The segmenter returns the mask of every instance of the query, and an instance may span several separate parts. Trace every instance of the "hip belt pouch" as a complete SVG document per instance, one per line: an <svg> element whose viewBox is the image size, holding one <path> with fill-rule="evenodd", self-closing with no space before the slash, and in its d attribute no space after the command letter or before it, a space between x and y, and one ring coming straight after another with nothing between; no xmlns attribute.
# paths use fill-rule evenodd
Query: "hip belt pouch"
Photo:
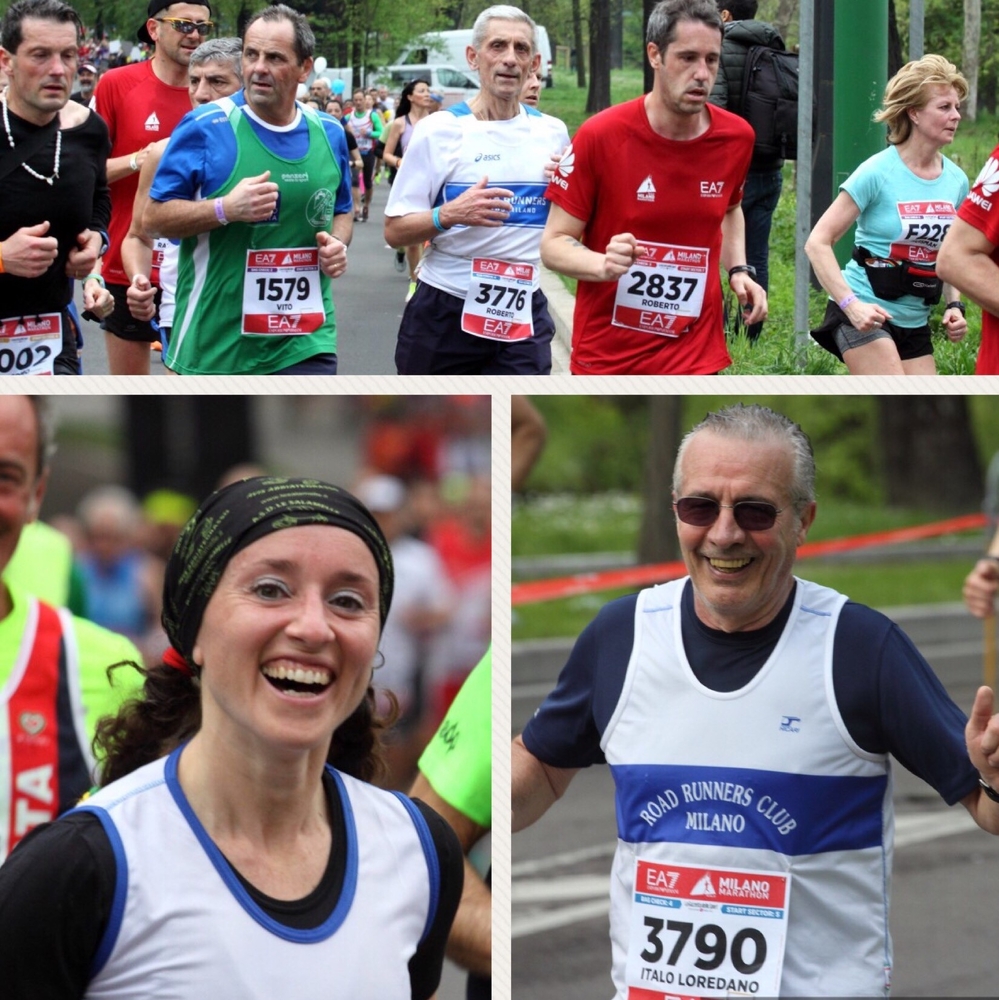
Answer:
<svg viewBox="0 0 999 1000"><path fill-rule="evenodd" d="M877 257L864 247L855 246L852 258L863 267L876 297L886 300L895 300L904 295L912 295L923 299L928 306L939 302L942 292L942 282L933 268L920 266L892 258Z"/></svg>

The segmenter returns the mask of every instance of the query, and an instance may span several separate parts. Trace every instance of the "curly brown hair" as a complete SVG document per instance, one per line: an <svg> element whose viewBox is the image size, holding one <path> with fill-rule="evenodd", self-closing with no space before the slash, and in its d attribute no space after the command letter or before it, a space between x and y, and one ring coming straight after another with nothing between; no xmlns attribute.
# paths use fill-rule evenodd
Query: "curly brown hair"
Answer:
<svg viewBox="0 0 999 1000"><path fill-rule="evenodd" d="M148 668L134 663L122 662L108 667L109 683L114 671L122 667L136 668L144 677L142 693L126 701L115 716L106 716L98 721L93 746L96 759L100 761L99 784L103 787L141 767L169 754L196 734L201 726L200 681L170 666L161 663ZM370 783L387 776L383 734L397 721L398 707L395 696L388 692L389 710L383 715L377 712L374 688L369 686L358 708L333 733L326 761L339 771Z"/></svg>

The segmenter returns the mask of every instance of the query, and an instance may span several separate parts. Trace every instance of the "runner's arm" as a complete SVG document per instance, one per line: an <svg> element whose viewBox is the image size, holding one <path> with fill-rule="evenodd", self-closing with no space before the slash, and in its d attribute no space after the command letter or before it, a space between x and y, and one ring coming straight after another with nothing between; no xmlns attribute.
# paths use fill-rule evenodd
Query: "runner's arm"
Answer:
<svg viewBox="0 0 999 1000"><path fill-rule="evenodd" d="M529 751L518 734L513 741L511 783L513 820L511 825L514 833L536 822L564 793L578 769L559 768L544 764Z"/></svg>
<svg viewBox="0 0 999 1000"><path fill-rule="evenodd" d="M441 797L424 774L419 772L408 794L413 798L421 800L446 820L457 835L463 851L466 855L464 866L464 884L460 902L448 940L447 955L460 966L482 975L491 975L491 895L482 878L467 858L467 853L486 832L485 828L476 823Z"/></svg>
<svg viewBox="0 0 999 1000"><path fill-rule="evenodd" d="M944 282L952 285L991 314L999 316L999 267L990 257L996 248L981 231L958 216L953 222L940 248L937 260L937 274Z"/></svg>
<svg viewBox="0 0 999 1000"><path fill-rule="evenodd" d="M994 791L999 789L999 714L993 715L994 697L991 687L983 686L978 689L965 732L969 758L978 771L980 776ZM982 788L978 788L961 800L978 825L987 832L999 835L999 803L990 799Z"/></svg>
<svg viewBox="0 0 999 1000"><path fill-rule="evenodd" d="M142 228L143 213L149 201L149 193L162 151L161 147L152 151L142 165L133 206L132 217L129 230L122 244L121 252L123 267L130 281L139 274L149 277L152 264L152 240Z"/></svg>
<svg viewBox="0 0 999 1000"><path fill-rule="evenodd" d="M730 268L746 264L745 233L745 221L741 205L740 203L729 207L722 221L722 238L721 263L727 273ZM762 322L768 315L766 291L747 273L739 272L728 277L729 286L736 295L743 312L743 320L747 325Z"/></svg>
<svg viewBox="0 0 999 1000"><path fill-rule="evenodd" d="M572 215L556 204L551 204L540 247L542 261L549 269L578 280L599 281L614 281L621 277L644 251L631 233L619 234L611 237L604 254L585 247L581 241L587 222Z"/></svg>
<svg viewBox="0 0 999 1000"><path fill-rule="evenodd" d="M397 169L399 168L402 162L402 156L397 156L395 152L404 128L405 118L394 119L390 125L388 137L385 142L385 147L382 158L387 165Z"/></svg>

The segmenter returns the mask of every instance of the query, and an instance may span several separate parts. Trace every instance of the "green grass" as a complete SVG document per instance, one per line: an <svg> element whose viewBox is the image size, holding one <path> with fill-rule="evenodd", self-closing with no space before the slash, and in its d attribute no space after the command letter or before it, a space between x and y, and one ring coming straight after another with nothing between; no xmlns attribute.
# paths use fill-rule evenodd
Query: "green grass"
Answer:
<svg viewBox="0 0 999 1000"><path fill-rule="evenodd" d="M619 493L590 496L550 495L516 504L513 511L512 551L514 556L590 552L634 552L642 515L639 498ZM844 592L853 599L876 608L959 600L963 580L970 568L970 560L943 552L940 557L916 561L872 563L845 563L819 559L801 559L796 571L806 578ZM630 588L597 592L571 598L516 607L512 632L514 641L577 635L605 602L634 590ZM830 500L820 503L819 514L808 538L812 542L926 523L936 516L923 511L891 508L876 504Z"/></svg>
<svg viewBox="0 0 999 1000"><path fill-rule="evenodd" d="M847 374L847 367L808 338L799 338L794 328L795 215L796 209L794 163L785 165L784 185L771 236L769 316L762 338L754 344L730 331L728 338L732 364L723 373L729 375L790 374ZM953 345L938 331L943 309L935 307L929 322L934 332L934 356L939 374L972 375L980 340L981 314L979 307L968 303L968 333L962 342ZM995 145L999 123L994 115L981 115L976 122L963 121L953 145L944 152L974 180ZM565 121L571 136L587 116L584 110L587 91L576 86L575 74L557 70L554 74L555 85L542 93L542 110ZM639 69L626 69L611 72L612 103L616 104L642 94L643 78ZM809 327L817 326L824 312L827 295L811 287L809 297ZM575 295L576 280L562 277L565 287Z"/></svg>

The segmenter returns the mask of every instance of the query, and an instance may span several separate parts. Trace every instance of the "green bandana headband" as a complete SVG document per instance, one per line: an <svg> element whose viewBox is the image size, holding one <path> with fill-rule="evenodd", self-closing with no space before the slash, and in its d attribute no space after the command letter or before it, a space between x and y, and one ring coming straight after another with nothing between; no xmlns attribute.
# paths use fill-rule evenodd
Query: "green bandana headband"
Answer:
<svg viewBox="0 0 999 1000"><path fill-rule="evenodd" d="M351 493L318 480L297 478L260 477L239 481L214 493L204 501L181 533L165 569L162 622L172 646L189 661L206 607L229 560L242 549L271 532L301 525L326 524L348 530L361 538L373 555L379 573L379 609L382 628L390 607L394 581L393 565L388 543L369 511Z"/></svg>

